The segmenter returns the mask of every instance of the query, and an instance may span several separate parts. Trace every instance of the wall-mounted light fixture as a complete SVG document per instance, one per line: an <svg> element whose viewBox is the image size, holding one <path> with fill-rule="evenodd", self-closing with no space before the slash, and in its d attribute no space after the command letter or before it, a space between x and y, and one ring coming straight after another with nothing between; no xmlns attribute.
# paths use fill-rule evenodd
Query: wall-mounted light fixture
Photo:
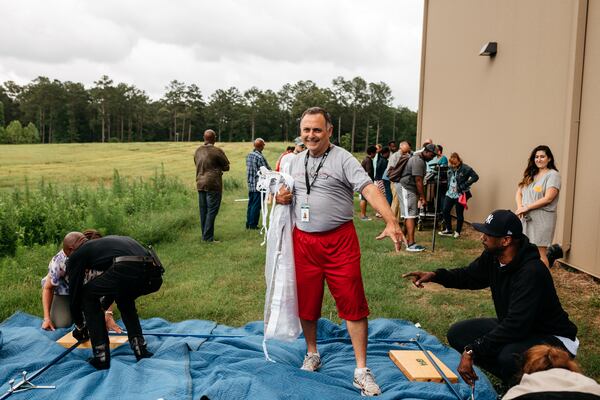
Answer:
<svg viewBox="0 0 600 400"><path fill-rule="evenodd" d="M488 42L483 45L483 46L480 51L479 55L482 56L487 56L492 57L496 56L497 52L497 42Z"/></svg>

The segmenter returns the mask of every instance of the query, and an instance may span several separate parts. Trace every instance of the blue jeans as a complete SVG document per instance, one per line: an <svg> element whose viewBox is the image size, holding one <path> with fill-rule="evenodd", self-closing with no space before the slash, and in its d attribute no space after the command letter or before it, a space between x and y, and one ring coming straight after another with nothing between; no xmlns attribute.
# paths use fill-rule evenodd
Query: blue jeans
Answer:
<svg viewBox="0 0 600 400"><path fill-rule="evenodd" d="M221 192L198 191L199 199L200 220L202 233L202 240L207 241L214 241L214 223L219 210L222 196Z"/></svg>
<svg viewBox="0 0 600 400"><path fill-rule="evenodd" d="M261 207L261 196L260 192L249 192L249 199L247 211L246 229L258 229L258 224L260 215Z"/></svg>
<svg viewBox="0 0 600 400"><path fill-rule="evenodd" d="M461 233L462 227L464 220L464 206L459 203L458 199L454 199L447 196L445 196L444 201L443 215L445 227L446 230L451 231L452 229L452 220L451 211L454 206L456 210L457 223L456 228L456 232Z"/></svg>
<svg viewBox="0 0 600 400"><path fill-rule="evenodd" d="M387 201L389 205L391 205L393 200L393 195L391 189L391 183L389 180L385 180L384 178L383 182L385 190L385 196Z"/></svg>

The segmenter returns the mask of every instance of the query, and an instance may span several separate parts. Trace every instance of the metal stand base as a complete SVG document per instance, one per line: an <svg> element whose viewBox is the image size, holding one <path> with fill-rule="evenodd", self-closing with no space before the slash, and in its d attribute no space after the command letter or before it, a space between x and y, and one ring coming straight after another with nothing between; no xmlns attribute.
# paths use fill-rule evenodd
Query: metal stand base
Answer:
<svg viewBox="0 0 600 400"><path fill-rule="evenodd" d="M27 371L22 371L22 380L15 385L15 379L11 379L8 383L10 388L8 393L16 393L36 389L56 389L56 386L48 386L36 385L30 382L27 377Z"/></svg>

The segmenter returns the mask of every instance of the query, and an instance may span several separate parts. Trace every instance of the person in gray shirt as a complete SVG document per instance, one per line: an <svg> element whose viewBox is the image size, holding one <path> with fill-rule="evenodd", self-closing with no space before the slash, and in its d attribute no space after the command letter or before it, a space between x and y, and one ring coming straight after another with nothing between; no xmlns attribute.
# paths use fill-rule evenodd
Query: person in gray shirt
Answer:
<svg viewBox="0 0 600 400"><path fill-rule="evenodd" d="M408 244L407 251L418 252L422 251L426 248L415 243L415 230L416 224L415 220L419 214L419 208L425 204L424 184L423 180L426 173L426 163L434 157L435 153L435 146L432 144L426 144L422 151L414 154L407 163L405 167L399 182L396 185L400 206L401 217L405 219L406 233Z"/></svg>
<svg viewBox="0 0 600 400"><path fill-rule="evenodd" d="M368 305L365 297L360 268L360 248L353 222L354 192L359 192L384 219L386 227L377 238L391 237L398 251L404 238L397 221L394 217L386 200L356 159L347 151L330 143L333 127L330 115L323 108L313 107L306 110L301 117L301 137L307 149L295 157L290 166L290 173L294 180L293 193L283 188L274 199L280 204L293 204L295 223L293 238L298 295L299 314L307 346L307 352L301 369L315 372L322 364L317 348L317 326L320 315L325 281L336 302L339 316L346 321L354 350L356 361L353 384L366 396L380 395L381 391L366 363L366 353L368 338Z"/></svg>

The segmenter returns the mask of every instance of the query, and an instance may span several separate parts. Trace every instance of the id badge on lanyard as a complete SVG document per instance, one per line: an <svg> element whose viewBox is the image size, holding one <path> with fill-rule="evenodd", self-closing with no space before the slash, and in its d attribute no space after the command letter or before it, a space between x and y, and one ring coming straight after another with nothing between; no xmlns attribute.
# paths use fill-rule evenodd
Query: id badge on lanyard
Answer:
<svg viewBox="0 0 600 400"><path fill-rule="evenodd" d="M310 207L307 201L301 205L301 222L306 222L306 223L310 222Z"/></svg>

